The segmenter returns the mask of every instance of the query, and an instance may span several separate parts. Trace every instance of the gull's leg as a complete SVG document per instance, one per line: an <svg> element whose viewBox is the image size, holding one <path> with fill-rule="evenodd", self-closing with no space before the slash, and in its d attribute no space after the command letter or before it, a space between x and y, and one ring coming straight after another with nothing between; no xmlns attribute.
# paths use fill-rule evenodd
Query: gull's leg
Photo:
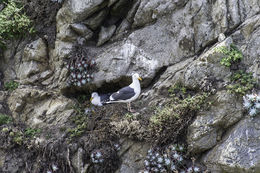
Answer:
<svg viewBox="0 0 260 173"><path fill-rule="evenodd" d="M129 101L129 110L130 112L134 112L131 107L131 103Z"/></svg>
<svg viewBox="0 0 260 173"><path fill-rule="evenodd" d="M128 102L127 105L127 110L130 111L130 107Z"/></svg>

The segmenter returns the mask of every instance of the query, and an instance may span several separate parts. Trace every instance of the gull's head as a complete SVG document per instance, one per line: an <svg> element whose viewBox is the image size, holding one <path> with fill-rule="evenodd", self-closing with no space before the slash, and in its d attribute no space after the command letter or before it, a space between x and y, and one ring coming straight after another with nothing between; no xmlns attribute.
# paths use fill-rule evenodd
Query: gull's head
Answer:
<svg viewBox="0 0 260 173"><path fill-rule="evenodd" d="M90 101L91 101L95 98L99 96L97 92L93 92L91 95Z"/></svg>
<svg viewBox="0 0 260 173"><path fill-rule="evenodd" d="M133 81L135 79L137 79L141 81L142 79L139 75L138 73L134 73L132 76Z"/></svg>

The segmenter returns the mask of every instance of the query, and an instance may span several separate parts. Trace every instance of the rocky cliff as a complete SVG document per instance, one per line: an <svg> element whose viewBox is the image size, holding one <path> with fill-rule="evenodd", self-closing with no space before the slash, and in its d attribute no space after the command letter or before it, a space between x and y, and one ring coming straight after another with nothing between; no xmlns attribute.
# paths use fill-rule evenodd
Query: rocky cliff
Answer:
<svg viewBox="0 0 260 173"><path fill-rule="evenodd" d="M135 173L142 171L159 172L196 172L195 168L202 172L220 173L225 172L231 173L260 172L260 151L259 114L252 117L243 105L243 95L254 93L256 96L260 88L260 0L105 0L71 0L43 2L39 0L32 2L23 0L27 14L35 23L36 34L28 35L6 41L6 48L2 50L0 57L0 147L0 172L10 173L33 172L67 172L84 173L99 172ZM95 107L89 103L90 93L96 91L101 93L114 92L131 82L131 75L136 71L143 79L141 97L132 103L136 113L128 113L125 104L113 104L100 107ZM89 62L86 70L86 83L73 77L77 63ZM148 151L164 155L164 165L159 163L147 163ZM184 162L177 159L177 151L183 154ZM175 168L167 166L167 157ZM172 146L178 146L176 152ZM2 4L0 10L5 9Z"/></svg>

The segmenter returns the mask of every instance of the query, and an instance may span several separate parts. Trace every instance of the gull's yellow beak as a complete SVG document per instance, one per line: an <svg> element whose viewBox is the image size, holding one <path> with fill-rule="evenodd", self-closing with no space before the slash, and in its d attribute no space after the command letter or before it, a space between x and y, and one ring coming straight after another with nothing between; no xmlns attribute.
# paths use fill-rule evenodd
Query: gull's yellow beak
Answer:
<svg viewBox="0 0 260 173"><path fill-rule="evenodd" d="M91 102L93 99L93 97L91 97L90 100Z"/></svg>
<svg viewBox="0 0 260 173"><path fill-rule="evenodd" d="M139 76L138 80L142 81L142 78L140 77Z"/></svg>

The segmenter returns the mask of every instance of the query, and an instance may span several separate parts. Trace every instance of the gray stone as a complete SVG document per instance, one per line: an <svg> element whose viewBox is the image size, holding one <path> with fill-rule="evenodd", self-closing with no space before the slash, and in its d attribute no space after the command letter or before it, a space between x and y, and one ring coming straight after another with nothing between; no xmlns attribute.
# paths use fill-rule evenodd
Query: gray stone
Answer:
<svg viewBox="0 0 260 173"><path fill-rule="evenodd" d="M134 2L134 3L132 7L129 11L126 17L126 21L127 20L132 24L134 20L134 18L138 9L139 5L141 4L141 0L137 0L135 1Z"/></svg>
<svg viewBox="0 0 260 173"><path fill-rule="evenodd" d="M7 92L5 91L0 91L0 102L3 102L7 97Z"/></svg>
<svg viewBox="0 0 260 173"><path fill-rule="evenodd" d="M120 150L119 155L123 162L122 163L120 167L116 172L117 173L135 173L139 171L143 168L143 163L148 151L150 147L151 146L145 143L132 141L128 139L124 139L126 140L123 140L122 145Z"/></svg>
<svg viewBox="0 0 260 173"><path fill-rule="evenodd" d="M110 13L112 16L116 16L119 17L124 16L126 15L128 11L127 12L128 6L132 5L131 4L131 1L120 0L116 2L112 7L110 11Z"/></svg>
<svg viewBox="0 0 260 173"><path fill-rule="evenodd" d="M117 80L122 76L128 76L130 77L132 72L137 72L145 79L152 79L155 74L155 72L159 65L159 61L151 59L148 54L139 48L129 41L127 41L122 45L117 45L108 50L97 57L97 66L100 70L94 74L94 83L99 87L106 82L109 83ZM143 81L142 84L148 84L149 81Z"/></svg>
<svg viewBox="0 0 260 173"><path fill-rule="evenodd" d="M124 32L130 29L133 22L133 19L135 15L139 5L140 5L141 1L139 0L137 0L133 5L133 6L129 11L126 17L121 23L118 27L116 31L116 35L122 34Z"/></svg>
<svg viewBox="0 0 260 173"><path fill-rule="evenodd" d="M204 164L207 166L209 171L219 173L223 172L236 173L243 173L260 172L260 152L259 154L260 148L260 130L259 128L260 118L258 117L252 119L248 117L242 121L237 124L232 130L225 135L223 142L216 146L211 150L207 153L203 159Z"/></svg>
<svg viewBox="0 0 260 173"><path fill-rule="evenodd" d="M30 127L35 128L43 128L55 126L59 126L67 122L69 117L73 114L74 110L72 108L73 102L69 99L63 96L59 96L57 97L50 92L46 92L42 90L27 87L22 89L16 89L9 97L7 102L14 118L14 119L18 119L22 121Z"/></svg>
<svg viewBox="0 0 260 173"><path fill-rule="evenodd" d="M71 24L70 26L72 30L73 30L78 34L81 36L91 35L92 37L93 33L93 32L87 28L84 24L76 23L75 24Z"/></svg>
<svg viewBox="0 0 260 173"><path fill-rule="evenodd" d="M39 39L34 41L26 46L23 53L23 62L32 61L43 62L43 63L48 61L47 48L47 47L44 41L40 38Z"/></svg>
<svg viewBox="0 0 260 173"><path fill-rule="evenodd" d="M126 31L131 28L131 23L126 19L124 19L118 27L116 31L116 35L120 34Z"/></svg>
<svg viewBox="0 0 260 173"><path fill-rule="evenodd" d="M200 153L207 150L212 148L216 145L218 140L221 139L222 134L224 133L226 129L238 122L243 116L243 109L242 105L241 100L237 100L235 96L227 93L227 91L221 91L216 93L216 95L210 98L213 104L209 110L205 111L199 112L195 120L188 129L188 133L187 137L188 147L189 151L196 153Z"/></svg>
<svg viewBox="0 0 260 173"><path fill-rule="evenodd" d="M98 43L97 41L97 46L100 46L106 42L112 37L116 30L116 26L115 25L111 25L113 26L110 26L106 28L102 26L101 29L100 33L99 34Z"/></svg>
<svg viewBox="0 0 260 173"><path fill-rule="evenodd" d="M17 72L17 76L21 79L23 80L24 79L28 78L33 75L40 72L41 71L45 69L38 63L34 61L28 61L30 62L25 62L20 65L20 67Z"/></svg>
<svg viewBox="0 0 260 173"><path fill-rule="evenodd" d="M79 21L84 19L88 17L95 12L104 7L107 3L102 3L106 1L102 0L87 0L89 1L81 0L69 0L68 3L62 8L68 8L72 14L71 15L75 22L75 20L77 20ZM67 5L69 6L66 6Z"/></svg>
<svg viewBox="0 0 260 173"><path fill-rule="evenodd" d="M109 12L108 9L104 9L94 16L93 15L90 19L89 17L86 21L82 22L87 25L90 29L95 30L100 26L101 26L101 25L108 13Z"/></svg>
<svg viewBox="0 0 260 173"><path fill-rule="evenodd" d="M225 37L224 33L220 33L222 34L219 34L218 38L218 42L221 42L225 40L226 39L226 35Z"/></svg>
<svg viewBox="0 0 260 173"><path fill-rule="evenodd" d="M70 24L74 23L78 23L84 20L91 15L100 9L101 9L107 5L107 1L101 0L94 0L96 1L90 0L87 1L83 0L69 0L68 2L64 3L63 7L59 10L56 17L57 23L57 39L60 40L67 42L72 42L76 41L77 37L77 35L73 33L70 29Z"/></svg>
<svg viewBox="0 0 260 173"><path fill-rule="evenodd" d="M114 3L118 1L119 0L109 0L108 7L112 6Z"/></svg>
<svg viewBox="0 0 260 173"><path fill-rule="evenodd" d="M135 16L133 26L135 27L139 27L151 22L155 20L159 17L168 13L168 14L172 12L178 7L182 6L187 3L188 0L176 0L172 1L164 0L159 1L155 0L142 0L140 5Z"/></svg>

